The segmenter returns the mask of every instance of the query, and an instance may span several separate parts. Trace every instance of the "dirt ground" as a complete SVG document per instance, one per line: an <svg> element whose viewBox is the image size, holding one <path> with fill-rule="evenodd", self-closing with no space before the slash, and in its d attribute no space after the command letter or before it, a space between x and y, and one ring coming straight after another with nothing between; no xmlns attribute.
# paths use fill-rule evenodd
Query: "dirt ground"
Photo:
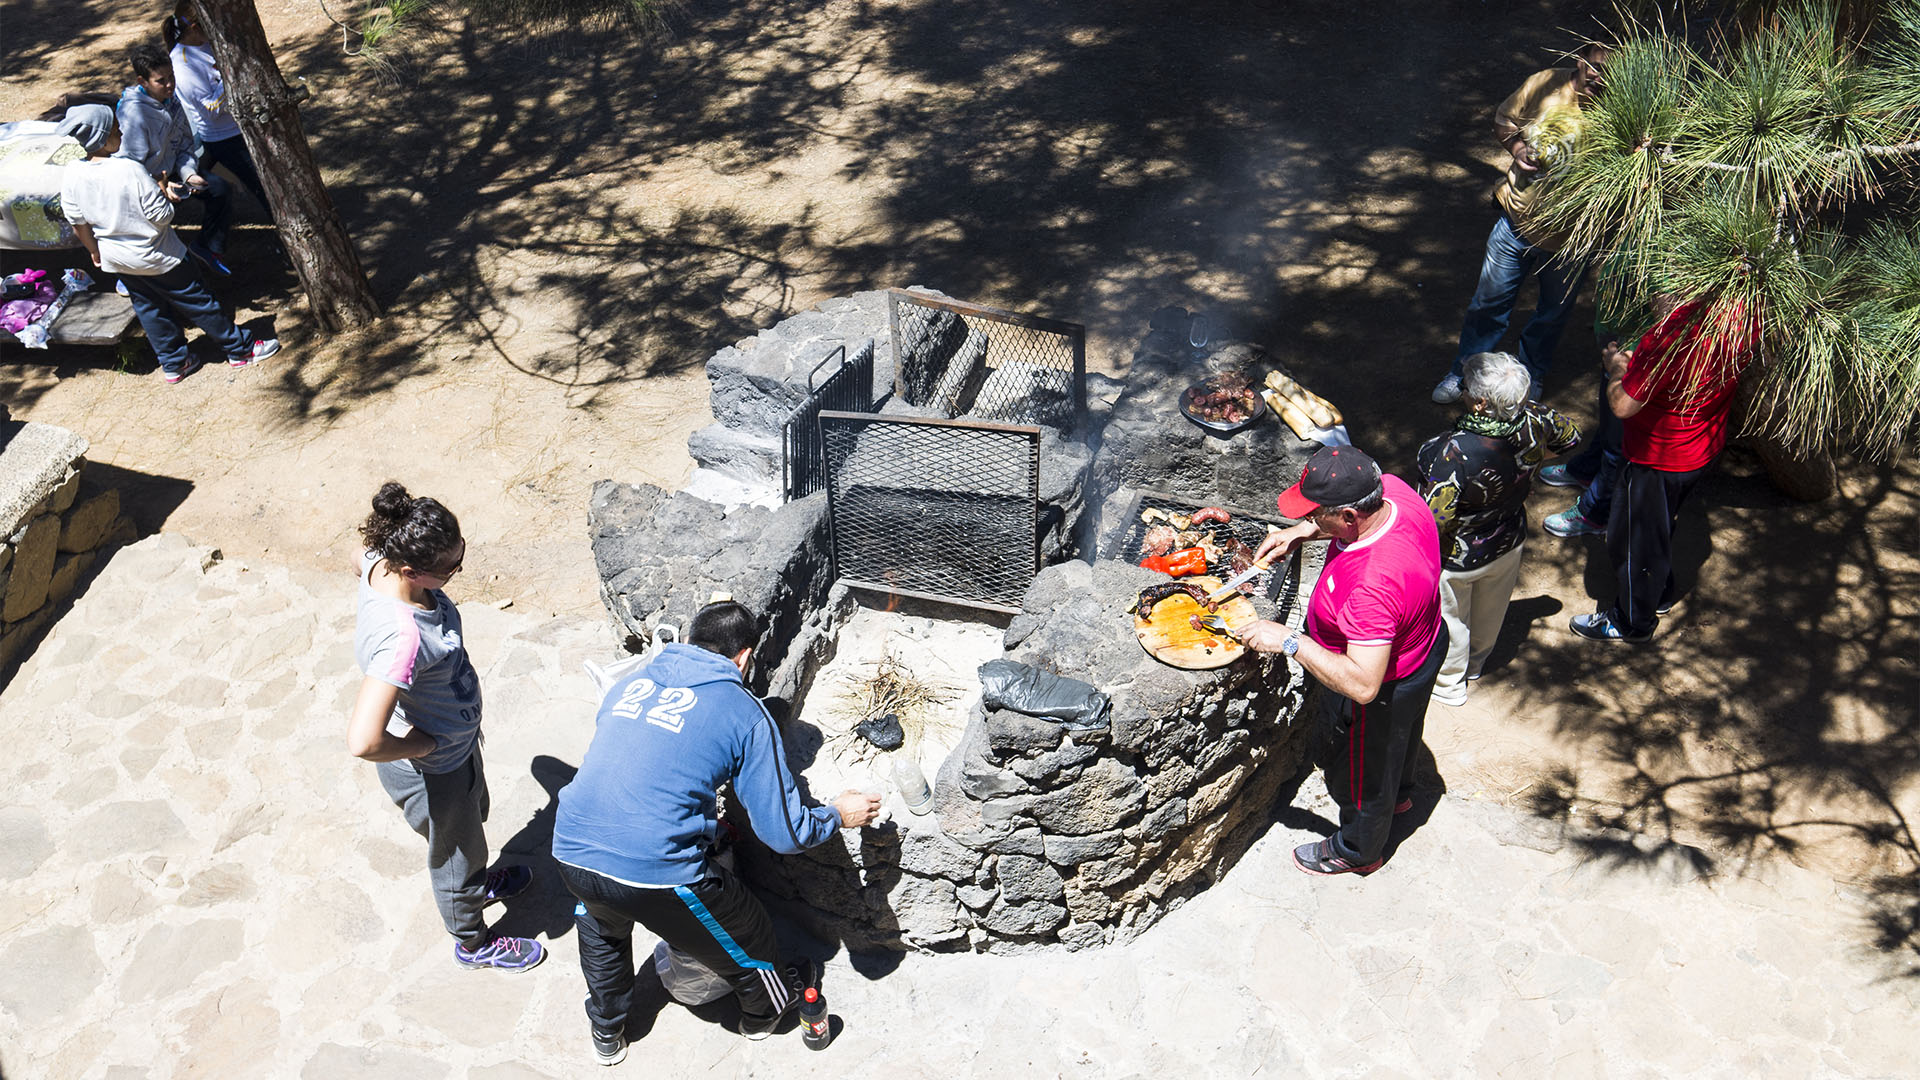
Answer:
<svg viewBox="0 0 1920 1080"><path fill-rule="evenodd" d="M315 333L259 208L243 207L230 294L244 322L279 333L290 348L262 371L209 370L167 389L143 349L0 354L0 387L15 414L80 430L130 493L140 527L180 532L242 558L338 569L354 555L353 529L378 482L393 477L456 508L471 539L461 598L548 613L598 608L584 526L588 489L601 477L676 486L691 471L684 438L708 420L701 364L717 348L835 294L906 283L1088 324L1090 365L1121 372L1153 309L1169 303L1207 311L1234 336L1262 343L1346 411L1357 440L1397 472L1451 417L1426 396L1447 361L1481 255L1496 157L1485 127L1493 103L1591 24L1580 5L1468 0L1341 5L943 5L924 0L696 0L660 45L451 23L382 72L345 56L319 5L266 0L259 6L284 73L314 90L303 115L329 184L390 316L368 332L331 339ZM1427 735L1449 789L1702 846L1722 869L1782 855L1834 872L1858 903L1860 946L1912 953L1920 914L1914 822L1920 811L1920 537L1915 463L1851 467L1842 497L1813 507L1784 500L1736 450L1685 511L1680 568L1689 594L1651 649L1607 649L1573 639L1564 624L1612 591L1602 543L1536 537L1495 664L1463 709L1434 708ZM118 88L124 47L157 32L105 0L8 0L0 116L31 116L62 90ZM1596 374L1583 311L1561 348L1548 399L1590 419ZM1536 515L1568 501L1545 491Z"/></svg>

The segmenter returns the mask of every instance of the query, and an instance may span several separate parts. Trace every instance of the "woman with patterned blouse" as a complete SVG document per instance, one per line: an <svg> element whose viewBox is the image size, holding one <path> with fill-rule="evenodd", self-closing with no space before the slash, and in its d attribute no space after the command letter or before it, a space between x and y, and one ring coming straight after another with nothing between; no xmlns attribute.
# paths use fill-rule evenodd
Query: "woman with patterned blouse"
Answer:
<svg viewBox="0 0 1920 1080"><path fill-rule="evenodd" d="M1441 601L1450 636L1449 650L1435 683L1433 699L1451 706L1466 701L1468 681L1478 679L1499 632L1518 576L1527 526L1525 504L1533 475L1545 462L1570 452L1580 441L1580 431L1572 421L1542 404L1528 401L1530 375L1514 356L1504 353L1479 353L1465 363L1461 404L1467 408L1451 430L1424 443L1415 456L1423 482L1421 490L1437 520L1442 548Z"/></svg>

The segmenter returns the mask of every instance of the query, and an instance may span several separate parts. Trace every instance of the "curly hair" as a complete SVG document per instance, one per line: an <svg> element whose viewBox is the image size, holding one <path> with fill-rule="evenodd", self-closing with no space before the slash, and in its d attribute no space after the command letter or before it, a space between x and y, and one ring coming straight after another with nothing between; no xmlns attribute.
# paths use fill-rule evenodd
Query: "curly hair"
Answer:
<svg viewBox="0 0 1920 1080"><path fill-rule="evenodd" d="M435 569L462 541L458 520L443 504L429 497L412 498L402 484L390 481L382 486L372 501L373 512L360 527L359 532L366 549L379 555L394 568L405 566L423 570Z"/></svg>

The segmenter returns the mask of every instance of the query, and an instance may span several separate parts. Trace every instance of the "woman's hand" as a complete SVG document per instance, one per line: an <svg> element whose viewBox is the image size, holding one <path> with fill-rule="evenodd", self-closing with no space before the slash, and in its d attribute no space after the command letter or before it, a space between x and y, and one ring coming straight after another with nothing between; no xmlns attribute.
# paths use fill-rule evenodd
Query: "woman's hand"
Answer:
<svg viewBox="0 0 1920 1080"><path fill-rule="evenodd" d="M377 762L416 758L432 753L437 745L432 736L415 726L404 736L395 736L386 729L398 700L399 688L370 676L363 679L349 722L347 749L354 757Z"/></svg>

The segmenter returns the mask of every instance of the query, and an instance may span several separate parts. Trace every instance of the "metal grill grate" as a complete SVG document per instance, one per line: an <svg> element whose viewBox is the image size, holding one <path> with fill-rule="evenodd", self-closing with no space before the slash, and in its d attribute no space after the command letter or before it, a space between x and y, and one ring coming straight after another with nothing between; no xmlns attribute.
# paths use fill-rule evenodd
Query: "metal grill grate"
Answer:
<svg viewBox="0 0 1920 1080"><path fill-rule="evenodd" d="M946 417L966 416L995 421L1042 424L1071 430L1085 414L1085 329L1080 325L959 301L937 299L897 289L889 291L890 322L897 361L896 392L909 404L936 409Z"/></svg>
<svg viewBox="0 0 1920 1080"><path fill-rule="evenodd" d="M1150 507L1188 516L1208 504L1228 511L1232 518L1227 524L1209 523L1206 528L1215 530L1224 529L1249 548L1256 548L1271 528L1278 525L1231 506L1217 503L1203 504L1159 491L1142 491L1128 510L1127 525L1102 553L1105 558L1136 563L1142 559L1141 545L1147 525L1140 518L1141 511ZM1264 594L1284 611L1290 610L1299 586L1300 559L1297 554L1285 566L1271 569L1254 579L1254 592ZM1211 565L1208 570L1223 579L1231 573L1231 567Z"/></svg>
<svg viewBox="0 0 1920 1080"><path fill-rule="evenodd" d="M817 417L824 410L871 412L873 407L874 342L869 338L849 361L844 343L829 352L809 373L807 398L795 409L783 426L783 485L785 500L792 501L812 494L824 488L826 474ZM815 379L823 368L838 359L839 366L816 386Z"/></svg>
<svg viewBox="0 0 1920 1080"><path fill-rule="evenodd" d="M817 418L825 460L836 577L848 585L1015 613L1038 568L1039 428L825 411Z"/></svg>

